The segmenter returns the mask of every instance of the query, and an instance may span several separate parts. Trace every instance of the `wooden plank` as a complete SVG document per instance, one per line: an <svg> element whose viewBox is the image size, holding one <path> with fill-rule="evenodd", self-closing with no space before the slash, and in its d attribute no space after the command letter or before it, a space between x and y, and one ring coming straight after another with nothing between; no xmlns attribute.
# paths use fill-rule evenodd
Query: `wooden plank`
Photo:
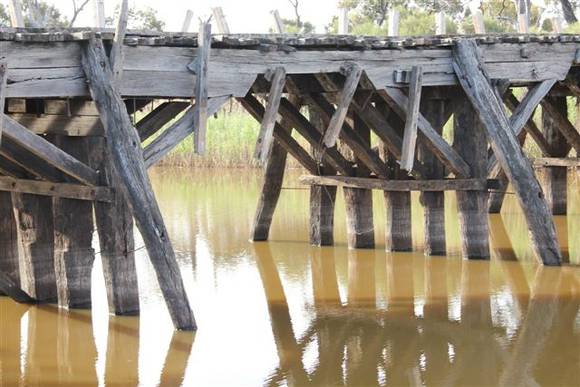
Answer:
<svg viewBox="0 0 580 387"><path fill-rule="evenodd" d="M379 190L400 192L413 191L486 191L488 188L488 184L494 184L486 179L454 179L432 180L388 180L373 178L365 178L342 176L311 176L301 176L299 179L300 183L307 185L323 185L367 189L375 189Z"/></svg>
<svg viewBox="0 0 580 387"><path fill-rule="evenodd" d="M144 142L160 130L190 105L188 102L165 102L158 106L150 113L136 123L136 128L139 133L140 141Z"/></svg>
<svg viewBox="0 0 580 387"><path fill-rule="evenodd" d="M386 177L387 171L386 165L380 158L378 154L371 149L370 144L367 143L363 137L346 122L343 122L342 129L339 133L340 138L354 153L357 158L357 163L363 164L379 177ZM324 95L320 94L311 94L310 96L311 100L323 115L329 120L335 116L336 112L334 108ZM366 126L364 122L360 124Z"/></svg>
<svg viewBox="0 0 580 387"><path fill-rule="evenodd" d="M65 115L41 114L43 115L33 114L7 114L13 119L33 133L42 134L72 136L78 136L82 137L91 136L104 136L104 131L98 116L75 116L69 117Z"/></svg>
<svg viewBox="0 0 580 387"><path fill-rule="evenodd" d="M188 136L189 136L197 125L193 107L186 111L184 115L168 128L145 148L143 152L146 167L149 168L160 160L172 150ZM229 100L229 96L221 96L223 97L210 98L207 107L207 114L213 115Z"/></svg>
<svg viewBox="0 0 580 387"><path fill-rule="evenodd" d="M339 96L337 106L335 112L333 113L328 127L324 134L323 141L326 147L333 147L336 143L345 120L351 101L358 86L363 69L356 64L352 64L345 70L346 74L346 80Z"/></svg>
<svg viewBox="0 0 580 387"><path fill-rule="evenodd" d="M580 158L576 157L577 158L569 158L547 157L542 158L534 158L531 160L533 165L536 167L562 167L575 168L580 167Z"/></svg>
<svg viewBox="0 0 580 387"><path fill-rule="evenodd" d="M24 179L20 179L7 176L0 176L0 191L25 193L46 196L89 201L96 201L111 202L113 194L109 188L103 187L92 187L71 183L57 183Z"/></svg>
<svg viewBox="0 0 580 387"><path fill-rule="evenodd" d="M50 181L59 182L63 181L63 174L39 157L16 144L7 138L5 138L0 148L0 155L11 163L10 167L13 171L15 166L17 172L25 171L25 174L17 177L29 178L28 177L41 179Z"/></svg>
<svg viewBox="0 0 580 387"><path fill-rule="evenodd" d="M230 31L229 26L226 20L225 16L221 7L213 7L212 9L212 13L216 21L218 29L218 33L223 34L230 34Z"/></svg>
<svg viewBox="0 0 580 387"><path fill-rule="evenodd" d="M408 103L406 111L406 116L400 164L401 168L409 172L413 170L413 164L415 157L415 151L417 136L417 125L419 113L419 109L421 100L422 80L422 67L418 66L413 66L411 73L411 78L409 86Z"/></svg>
<svg viewBox="0 0 580 387"><path fill-rule="evenodd" d="M278 34L284 34L285 32L285 27L281 17L278 10L272 10L271 13L274 19L274 25L275 29L274 32Z"/></svg>
<svg viewBox="0 0 580 387"><path fill-rule="evenodd" d="M0 270L0 294L4 294L9 296L15 301L19 303L33 304L37 301L33 298L22 289L15 278L7 273Z"/></svg>
<svg viewBox="0 0 580 387"><path fill-rule="evenodd" d="M95 26L100 29L104 29L105 27L106 20L105 15L104 0L95 0Z"/></svg>
<svg viewBox="0 0 580 387"><path fill-rule="evenodd" d="M189 304L172 245L148 177L136 129L132 126L130 118L126 112L122 99L114 85L113 75L107 61L102 41L92 37L84 47L83 54L83 65L93 98L97 104L108 139L107 143L112 163L122 182L121 192L128 201L145 244L155 271L171 317L176 328L186 330L196 330L196 324Z"/></svg>
<svg viewBox="0 0 580 387"><path fill-rule="evenodd" d="M191 23L193 16L193 11L189 9L186 12L186 13L183 24L181 30L182 33L186 33L189 31L191 24Z"/></svg>
<svg viewBox="0 0 580 387"><path fill-rule="evenodd" d="M556 126L555 126L566 139L571 146L577 151L575 152L580 152L580 134L574 126L568 119L568 118L559 111L551 98L545 98L541 103L543 109L550 115L552 120L554 120Z"/></svg>
<svg viewBox="0 0 580 387"><path fill-rule="evenodd" d="M14 283L19 287L20 281L18 255L18 244L17 229L14 214L11 195L9 192L0 192L0 272L13 279ZM8 291L0 289L0 295L4 295L9 294Z"/></svg>
<svg viewBox="0 0 580 387"><path fill-rule="evenodd" d="M490 259L488 211L488 193L484 191L458 191L456 195L457 199L457 208L460 228L461 248L463 259ZM485 132L470 102L463 94L459 93L455 101L454 124L454 139L453 146L469 165L474 178L484 179L487 175L487 140Z"/></svg>
<svg viewBox="0 0 580 387"><path fill-rule="evenodd" d="M322 136L312 125L286 98L281 98L280 111L284 120L286 118L290 125L298 131L308 142L313 147L322 152L326 161L337 171L342 174L348 175L351 168L351 163L344 158L338 151L336 147L328 148L323 147L322 142Z"/></svg>
<svg viewBox="0 0 580 387"><path fill-rule="evenodd" d="M201 23L198 38L198 56L195 63L195 73L196 77L195 90L195 104L193 108L195 128L194 133L194 148L196 153L201 154L205 154L205 142L207 126L208 108L208 84L207 84L209 60L211 47L211 23Z"/></svg>
<svg viewBox="0 0 580 387"><path fill-rule="evenodd" d="M140 310L138 282L135 259L134 221L125 195L115 194L111 203L103 202L95 202L94 207L96 228L99 238L100 255L101 259L109 309L109 313L117 315L138 315ZM99 184L108 186L120 192L121 180L112 165L110 158L105 156L108 152L104 138L89 138L89 164L94 168L101 171Z"/></svg>
<svg viewBox="0 0 580 387"><path fill-rule="evenodd" d="M306 151L292 137L289 133L292 127L284 122L284 127L277 123L275 124L274 131L274 137L278 143L300 163L305 169L311 173L316 174L318 170L318 165L316 161L310 157ZM250 94L249 94L244 98L239 98L237 99L248 112L251 115L259 122L261 122L265 109L257 99Z"/></svg>
<svg viewBox="0 0 580 387"><path fill-rule="evenodd" d="M454 48L454 67L460 82L486 130L494 152L513 186L527 221L531 236L533 246L537 256L545 265L559 265L561 261L561 255L558 245L554 224L552 220L540 186L529 163L523 154L516 137L513 132L501 103L497 98L486 76L482 70L482 65L478 59L476 43L472 40L459 40Z"/></svg>
<svg viewBox="0 0 580 387"><path fill-rule="evenodd" d="M5 61L0 60L0 145L2 140L3 124L5 107L6 95L7 73L7 65Z"/></svg>
<svg viewBox="0 0 580 387"><path fill-rule="evenodd" d="M437 157L443 163L455 174L459 177L470 177L470 168L451 146L440 136L423 116L419 113L418 122L418 127L422 134L422 140ZM392 88L378 91L378 93L391 107L403 120L407 114L408 99L400 90Z"/></svg>
<svg viewBox="0 0 580 387"><path fill-rule="evenodd" d="M264 118L263 118L257 140L254 156L262 162L265 162L268 157L274 139L273 134L275 124L278 117L278 110L280 105L280 101L286 80L286 74L284 68L278 67L273 72L271 76L271 87L266 107Z"/></svg>
<svg viewBox="0 0 580 387"><path fill-rule="evenodd" d="M93 203L90 201L56 197L53 201L54 227L54 254L58 302L59 306L70 309L90 309L92 305L91 296L92 270L95 257L95 252L92 247L94 226L93 219ZM88 163L89 157L88 138L57 136L54 142L57 146L81 161Z"/></svg>
<svg viewBox="0 0 580 387"><path fill-rule="evenodd" d="M124 58L124 52L123 45L126 32L129 14L128 0L122 0L121 2L119 14L110 54L110 62L114 81L118 85L122 77Z"/></svg>
<svg viewBox="0 0 580 387"><path fill-rule="evenodd" d="M22 147L38 156L54 167L84 183L94 186L98 177L96 172L73 157L64 152L43 138L31 132L9 116L5 116L4 125L4 135Z"/></svg>

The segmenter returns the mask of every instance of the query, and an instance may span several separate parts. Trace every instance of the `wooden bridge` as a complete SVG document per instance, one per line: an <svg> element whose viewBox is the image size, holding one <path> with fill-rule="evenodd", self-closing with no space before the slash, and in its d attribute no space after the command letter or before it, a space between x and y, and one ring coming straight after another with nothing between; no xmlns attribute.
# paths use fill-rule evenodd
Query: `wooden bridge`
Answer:
<svg viewBox="0 0 580 387"><path fill-rule="evenodd" d="M337 187L343 187L346 205L349 248L375 247L371 189L383 190L387 209L385 242L389 251L411 251L410 191L421 191L421 202L425 210L425 254L445 255L444 191L456 191L464 258L489 259L488 211L499 212L509 181L524 212L537 259L547 265L561 265L562 258L551 214L566 214L567 167L579 166L580 133L568 114L567 97L580 98L580 35L535 35L393 38L338 36L244 35L212 35L210 24L203 24L199 34L158 34L126 31L124 20L115 32L88 30L63 31L0 29L0 291L22 302L57 303L68 308L90 308L90 275L95 253L92 248L92 230L97 228L111 314L139 314L139 305L134 256L133 219L140 230L176 329L196 329L169 237L146 171L193 132L196 152L205 153L206 119L233 97L261 124L255 154L265 165L264 181L255 219L252 241L266 240L282 185L287 155L294 157L307 173L300 181L310 187L310 242L315 245L333 244L333 216ZM528 136L542 152L542 158L530 160L521 149ZM443 126L453 117L453 143L442 138ZM546 183L543 189L534 174L533 163L545 168ZM156 108L136 122L133 114L151 103ZM542 106L541 128L531 119L538 105ZM371 146L371 133L377 138L378 146Z"/></svg>

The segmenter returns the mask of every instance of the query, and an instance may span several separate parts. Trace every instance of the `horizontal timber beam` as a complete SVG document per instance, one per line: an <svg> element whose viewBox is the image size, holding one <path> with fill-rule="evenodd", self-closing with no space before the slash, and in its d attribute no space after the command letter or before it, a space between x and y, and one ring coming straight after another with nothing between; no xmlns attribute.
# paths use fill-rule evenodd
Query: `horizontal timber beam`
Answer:
<svg viewBox="0 0 580 387"><path fill-rule="evenodd" d="M299 178L300 183L307 185L318 185L333 186L366 189L373 189L385 191L400 191L404 192L411 191L484 191L497 188L496 180L476 179L453 179L431 180L388 180L372 178L365 178L338 176L322 176L304 175Z"/></svg>
<svg viewBox="0 0 580 387"><path fill-rule="evenodd" d="M532 159L532 164L536 167L569 167L571 168L580 167L580 158L565 158L547 157L542 158L536 158Z"/></svg>
<svg viewBox="0 0 580 387"><path fill-rule="evenodd" d="M108 187L91 187L77 184L65 183L58 183L21 179L5 176L0 176L0 191L16 192L71 199L94 201L111 202L113 193Z"/></svg>

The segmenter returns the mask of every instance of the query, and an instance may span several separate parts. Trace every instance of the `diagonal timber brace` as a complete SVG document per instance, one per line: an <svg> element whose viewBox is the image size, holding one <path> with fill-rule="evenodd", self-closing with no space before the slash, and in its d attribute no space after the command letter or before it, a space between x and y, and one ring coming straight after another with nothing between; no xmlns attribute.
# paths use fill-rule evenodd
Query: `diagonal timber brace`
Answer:
<svg viewBox="0 0 580 387"><path fill-rule="evenodd" d="M533 246L537 256L545 265L560 265L562 257L559 247L554 224L541 188L535 176L531 165L524 155L507 117L501 102L496 95L487 76L484 72L478 57L478 47L474 40L459 40L453 50L454 61L453 66L461 85L465 91L489 137L494 153L513 186L527 222Z"/></svg>
<svg viewBox="0 0 580 387"><path fill-rule="evenodd" d="M148 177L137 131L132 125L118 90L115 86L112 72L106 56L102 41L92 36L82 48L82 65L86 75L91 94L96 103L107 137L110 156L115 170L122 181L121 188L122 193L127 199L146 246L174 325L177 329L190 330L196 329L196 324L189 304L172 245Z"/></svg>

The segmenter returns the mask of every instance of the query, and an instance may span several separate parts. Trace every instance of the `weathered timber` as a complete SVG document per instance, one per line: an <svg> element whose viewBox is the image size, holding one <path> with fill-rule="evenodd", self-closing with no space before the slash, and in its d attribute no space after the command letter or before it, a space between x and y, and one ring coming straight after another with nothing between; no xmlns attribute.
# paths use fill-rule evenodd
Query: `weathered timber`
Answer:
<svg viewBox="0 0 580 387"><path fill-rule="evenodd" d="M16 163L10 160L5 157L0 153L0 174L11 177L18 178L24 178L31 177L26 170Z"/></svg>
<svg viewBox="0 0 580 387"><path fill-rule="evenodd" d="M478 59L476 42L470 40L459 40L454 48L454 68L461 84L486 130L494 152L513 187L525 215L536 255L545 265L559 265L561 261L561 254L559 250L555 227L541 188L528 161L523 154L516 137L512 130L502 105L495 95L487 77L483 72L482 65Z"/></svg>
<svg viewBox="0 0 580 387"><path fill-rule="evenodd" d="M189 106L191 105L186 102L165 102L158 106L150 113L136 123L136 129L138 130L140 139L142 142L148 139L164 127L168 123Z"/></svg>
<svg viewBox="0 0 580 387"><path fill-rule="evenodd" d="M322 176L304 175L299 179L302 184L309 185L323 185L364 189L372 189L396 192L421 191L426 192L449 191L486 191L491 187L496 187L496 181L490 180L483 178L461 179L418 180L389 180L373 178L368 178L344 176Z"/></svg>
<svg viewBox="0 0 580 387"><path fill-rule="evenodd" d="M350 148L356 157L355 163L362 164L372 172L381 177L386 177L387 171L386 165L380 158L378 154L371 149L370 144L364 137L365 133L361 133L346 122L343 122L342 130L338 133L342 142ZM333 106L323 94L313 94L309 96L314 105L318 108L320 113L328 119L334 116L336 112ZM364 122L359 122L361 127L368 127Z"/></svg>
<svg viewBox="0 0 580 387"><path fill-rule="evenodd" d="M251 240L256 241L264 241L268 239L270 229L274 212L281 192L286 166L287 154L286 150L277 142L271 142L267 152L267 161L265 167L261 192L257 207L251 234ZM296 97L291 97L294 104L298 105L299 101ZM263 119L264 121L267 116L267 108ZM272 81L273 86L276 81L274 77ZM287 134L291 137L291 130ZM272 132L275 126L272 125Z"/></svg>
<svg viewBox="0 0 580 387"><path fill-rule="evenodd" d="M18 248L17 229L13 210L11 194L8 192L0 192L0 273L5 273L8 277L13 279L15 285L20 286L19 275ZM0 290L0 295L5 294L9 292Z"/></svg>
<svg viewBox="0 0 580 387"><path fill-rule="evenodd" d="M274 140L273 133L275 124L278 117L278 110L280 105L280 101L286 80L286 74L284 68L278 67L273 72L271 76L271 87L266 107L265 114L262 120L260 129L257 140L254 156L262 162L265 162L269 154Z"/></svg>
<svg viewBox="0 0 580 387"><path fill-rule="evenodd" d="M110 189L106 187L92 187L71 183L57 183L16 178L7 176L0 176L0 191L24 193L61 198L72 199L86 201L96 201L111 202L113 195Z"/></svg>
<svg viewBox="0 0 580 387"><path fill-rule="evenodd" d="M383 193L385 205L385 250L389 252L396 251L411 251L413 247L412 232L412 223L411 194L409 191L403 192L384 190ZM389 171L388 178L392 180L401 180L407 178L407 173L401 170L397 162L397 158L393 152L388 151L387 143L380 141L379 146L380 157L386 162ZM394 112L382 98L374 100L379 113L400 137L402 136L404 128L404 123L399 115Z"/></svg>
<svg viewBox="0 0 580 387"><path fill-rule="evenodd" d="M323 141L326 147L333 147L336 143L345 120L351 102L360 80L363 70L361 67L355 64L352 64L345 70L346 74L346 80L338 98L338 101L336 109L332 115L327 129L324 134Z"/></svg>
<svg viewBox="0 0 580 387"><path fill-rule="evenodd" d="M540 130L531 118L525 123L523 128L533 139L544 156L551 156L552 151L544 136ZM507 93L504 99L504 103L513 114L516 110L520 103L515 95L511 91ZM517 136L521 135L521 131Z"/></svg>
<svg viewBox="0 0 580 387"><path fill-rule="evenodd" d="M12 193L12 199L18 235L19 255L20 288L40 303L57 301L57 293L54 260L54 234L52 198L48 197L29 194Z"/></svg>
<svg viewBox="0 0 580 387"><path fill-rule="evenodd" d="M193 16L193 11L189 9L186 12L182 26L181 31L182 33L186 33L189 31L191 24L191 23Z"/></svg>
<svg viewBox="0 0 580 387"><path fill-rule="evenodd" d="M23 290L21 289L17 280L11 275L6 272L0 270L0 295L6 295L10 297L15 301L19 303L33 304L37 301L29 295Z"/></svg>
<svg viewBox="0 0 580 387"><path fill-rule="evenodd" d="M189 108L183 116L168 128L158 137L142 151L145 159L145 165L149 168L160 160L186 138L194 129L197 125L193 108ZM207 110L208 115L216 113L229 98L228 96L224 96L209 99Z"/></svg>
<svg viewBox="0 0 580 387"><path fill-rule="evenodd" d="M37 134L63 135L68 136L78 136L82 137L89 136L102 136L104 133L102 126L97 116L88 115L72 116L69 117L68 114L43 114L21 113L9 113L8 116L30 131Z"/></svg>
<svg viewBox="0 0 580 387"><path fill-rule="evenodd" d="M564 112L560 111L557 106L554 102L552 97L546 97L542 102L542 107L551 117L554 122L555 126L559 131L566 139L571 146L575 149L577 153L580 153L580 133L569 120Z"/></svg>
<svg viewBox="0 0 580 387"><path fill-rule="evenodd" d="M117 315L138 315L140 308L139 303L138 282L135 261L134 223L127 199L120 192L122 184L120 178L111 164L108 154L107 145L104 138L91 138L89 146L89 162L92 167L99 171L99 184L108 186L115 190L112 202L95 202L94 207L96 227L99 239L100 253L109 308L109 313Z"/></svg>
<svg viewBox="0 0 580 387"><path fill-rule="evenodd" d="M194 130L194 147L197 154L205 154L205 143L207 127L208 107L208 64L210 56L211 44L211 24L207 22L200 24L200 28L198 36L198 46L197 55L194 68L196 77L195 90L195 105L193 106L194 122L196 126Z"/></svg>
<svg viewBox="0 0 580 387"><path fill-rule="evenodd" d="M440 136L426 119L419 113L418 122L418 127L422 134L420 138L431 151L438 157L441 162L445 164L447 168L459 177L470 177L471 173L469 167L466 163L448 143ZM407 115L408 99L399 89L392 88L378 91L379 94L400 117L404 119Z"/></svg>
<svg viewBox="0 0 580 387"><path fill-rule="evenodd" d="M372 201L372 190L361 188L343 187L343 191L346 208L346 218L347 244L350 249L371 248L375 248L374 227ZM353 127L357 134L361 137L362 143L370 149L370 130L359 117L355 114L353 120ZM354 175L358 177L363 178L370 176L370 169L362 165L359 153L353 151L352 157L357 166L354 171Z"/></svg>
<svg viewBox="0 0 580 387"><path fill-rule="evenodd" d="M560 167L575 168L580 167L580 158L576 157L577 158L566 158L548 157L546 158L535 158L531 160L534 167Z"/></svg>
<svg viewBox="0 0 580 387"><path fill-rule="evenodd" d="M457 207L459 220L462 251L463 257L469 259L490 259L488 212L488 195L486 191L473 192L457 191ZM455 102L454 125L454 147L469 165L474 178L484 179L487 175L487 140L485 132L474 111L468 99L460 95Z"/></svg>
<svg viewBox="0 0 580 387"><path fill-rule="evenodd" d="M424 251L425 255L446 255L445 218L445 197L443 191L423 191L420 196L420 201L424 210L424 227L425 231L424 244ZM421 111L423 115L432 125L437 132L441 134L447 118L445 113L450 101L436 99L430 99L421 101ZM423 145L418 146L418 157L425 167L425 171L423 177L427 179L443 179L445 176L445 166Z"/></svg>
<svg viewBox="0 0 580 387"><path fill-rule="evenodd" d="M9 116L5 116L4 123L4 136L39 157L52 166L82 182L91 185L96 185L97 175L95 171L41 137L31 132L17 122Z"/></svg>
<svg viewBox="0 0 580 387"><path fill-rule="evenodd" d="M222 9L221 7L213 7L212 10L213 17L215 18L217 25L218 29L218 33L227 35L230 34L230 29Z"/></svg>
<svg viewBox="0 0 580 387"><path fill-rule="evenodd" d="M5 136L0 147L0 153L4 159L8 160L21 171L24 170L26 175L15 177L24 178L29 177L42 179L50 181L62 181L63 174L39 157L18 145Z"/></svg>
<svg viewBox="0 0 580 387"><path fill-rule="evenodd" d="M417 137L417 125L421 100L422 80L422 67L418 66L413 66L411 73L411 77L409 87L408 103L406 115L403 141L402 148L402 154L400 162L401 168L409 172L413 169L413 164L415 157L415 149Z"/></svg>
<svg viewBox="0 0 580 387"><path fill-rule="evenodd" d="M186 330L196 329L196 325L188 300L172 246L148 177L137 131L132 125L120 95L114 85L111 70L108 65L102 41L93 37L83 48L83 56L82 61L93 99L96 103L107 135L107 143L113 167L122 181L121 191L128 202L144 241L156 274L170 314L176 328Z"/></svg>
<svg viewBox="0 0 580 387"><path fill-rule="evenodd" d="M21 2L20 0L9 0L8 5L8 9L11 23L12 27L19 28L24 28L25 26Z"/></svg>
<svg viewBox="0 0 580 387"><path fill-rule="evenodd" d="M561 131L559 125L565 125L560 117L567 117L567 101L566 97L550 97L550 108L557 111L547 110L542 110L542 125L544 134L547 142L552 150L551 156L563 158L569 154L571 147L566 138ZM547 202L553 215L565 215L567 212L567 168L564 166L550 166L545 169L544 174L544 190ZM556 118L554 120L554 114L550 114L555 112Z"/></svg>
<svg viewBox="0 0 580 387"><path fill-rule="evenodd" d="M310 244L314 246L329 246L334 244L334 213L336 198L337 188L332 186L311 185L309 199L309 212L310 216L309 233ZM311 124L322 133L328 126L328 120L324 120L316 107L309 104L309 115ZM324 175L334 175L337 173L323 161L317 174ZM314 159L318 160L322 158L318 151L313 147L311 147L311 153Z"/></svg>
<svg viewBox="0 0 580 387"><path fill-rule="evenodd" d="M309 144L317 149L324 155L324 159L335 169L342 174L349 175L351 168L351 163L342 156L335 147L329 148L322 147L322 135L312 125L286 98L281 98L280 109L283 119L287 119L290 125L294 128L307 140Z"/></svg>
<svg viewBox="0 0 580 387"><path fill-rule="evenodd" d="M280 124L276 123L274 129L274 136L276 140L290 154L307 170L312 173L317 173L318 169L318 166L315 160L311 158L307 152L292 137L289 133L291 128L290 124L287 127L283 119L284 127ZM246 110L251 115L259 122L261 122L265 110L261 103L254 97L250 93L244 98L239 98L237 99Z"/></svg>
<svg viewBox="0 0 580 387"><path fill-rule="evenodd" d="M121 0L120 9L116 26L115 34L114 36L110 54L110 61L114 82L118 85L122 77L124 61L124 50L123 48L125 35L127 31L127 26L129 14L128 0Z"/></svg>
<svg viewBox="0 0 580 387"><path fill-rule="evenodd" d="M526 124L531 118L536 108L553 86L557 80L551 78L550 80L546 80L538 84L526 93L526 95L515 109L508 121L512 132L515 136L519 136L520 133L524 128ZM496 155L493 155L489 158L487 167L489 175L494 178L498 175L498 170L499 166Z"/></svg>
<svg viewBox="0 0 580 387"><path fill-rule="evenodd" d="M5 61L0 61L0 143L1 145L2 137L3 125L4 115L6 96L7 72L7 65Z"/></svg>
<svg viewBox="0 0 580 387"><path fill-rule="evenodd" d="M91 276L95 253L92 247L93 232L94 228L93 219L93 206L90 201L66 198L56 198L53 202L54 226L54 254L58 301L59 306L71 309L90 309L92 304L91 299ZM84 163L89 163L88 138L57 136L54 144Z"/></svg>

